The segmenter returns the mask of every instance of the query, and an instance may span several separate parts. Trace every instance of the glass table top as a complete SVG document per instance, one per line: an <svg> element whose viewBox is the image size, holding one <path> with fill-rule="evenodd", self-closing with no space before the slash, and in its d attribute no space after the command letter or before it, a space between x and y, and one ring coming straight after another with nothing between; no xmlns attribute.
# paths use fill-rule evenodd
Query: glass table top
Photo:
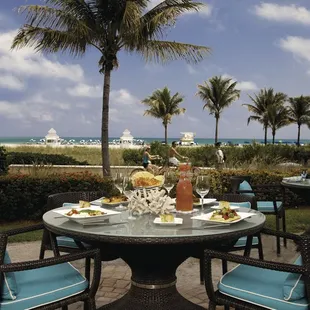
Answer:
<svg viewBox="0 0 310 310"><path fill-rule="evenodd" d="M200 209L197 213L187 214L174 213L175 217L183 219L183 223L180 225L172 226L155 224L154 219L159 216L147 214L139 216L134 220L128 220L128 211L124 211L119 214L111 216L106 219L104 224L83 225L70 220L53 211L49 211L43 215L43 221L48 226L58 228L62 231L85 234L89 234L105 236L141 238L159 238L163 237L176 238L181 237L210 236L227 234L239 231L245 231L253 228L262 226L265 221L265 216L261 213L252 209L240 208L239 212L251 212L252 216L237 223L225 224L215 224L204 221L190 219L192 217L200 214ZM204 213L215 211L206 207ZM119 222L125 221L124 224Z"/></svg>

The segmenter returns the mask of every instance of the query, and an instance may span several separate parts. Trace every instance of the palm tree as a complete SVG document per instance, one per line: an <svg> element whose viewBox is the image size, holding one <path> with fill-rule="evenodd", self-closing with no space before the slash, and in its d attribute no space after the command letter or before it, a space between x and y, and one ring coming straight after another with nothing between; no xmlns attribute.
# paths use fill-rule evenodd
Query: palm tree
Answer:
<svg viewBox="0 0 310 310"><path fill-rule="evenodd" d="M269 123L268 107L272 105L283 105L287 97L286 95L280 92L274 93L273 88L265 89L261 89L259 93L254 95L253 97L249 95L249 98L252 100L253 104L243 104L243 106L246 106L250 112L254 114L249 117L247 123L249 124L251 120L257 121L263 124L264 134L264 144L267 145L267 135Z"/></svg>
<svg viewBox="0 0 310 310"><path fill-rule="evenodd" d="M177 19L182 13L189 11L198 11L204 4L190 0L166 0L160 3L150 10L146 11L149 0L45 0L45 5L28 5L20 7L19 12L26 14L26 24L21 27L12 44L13 49L28 46L34 47L36 51L41 51L46 53L67 52L73 56L83 56L89 48L95 48L99 53L99 70L104 76L103 89L101 126L103 175L110 175L109 147L108 142L109 133L108 129L109 121L109 100L112 70L118 67L118 52L124 50L130 53L138 53L147 61L153 61L163 63L178 59L183 59L191 63L196 63L202 60L205 55L209 53L210 49L206 47L169 41L162 41L169 27L174 26Z"/></svg>
<svg viewBox="0 0 310 310"><path fill-rule="evenodd" d="M289 98L290 107L289 105L289 118L292 123L296 123L298 127L297 144L297 146L300 146L300 135L301 125L306 124L310 124L310 97L306 96L299 96L301 97Z"/></svg>
<svg viewBox="0 0 310 310"><path fill-rule="evenodd" d="M205 81L203 85L198 85L199 90L196 95L198 95L205 104L202 109L208 108L210 115L214 115L216 120L215 133L215 144L218 140L218 123L222 112L225 108L229 106L235 101L240 98L240 90L235 89L237 82L232 82L232 80L228 78L224 78L220 76L216 76L211 78L208 82Z"/></svg>
<svg viewBox="0 0 310 310"><path fill-rule="evenodd" d="M145 111L144 115L146 115L161 119L165 130L165 143L167 144L168 137L167 132L167 128L170 123L173 116L178 115L185 113L186 109L184 108L179 108L179 104L183 102L184 97L176 93L172 96L169 89L167 87L154 91L151 96L147 97L141 102L150 108Z"/></svg>
<svg viewBox="0 0 310 310"><path fill-rule="evenodd" d="M289 117L289 113L288 108L283 105L278 104L275 104L268 106L267 111L268 121L268 125L271 129L272 133L272 141L273 145L275 143L275 139L276 131L281 128L288 125L290 122Z"/></svg>

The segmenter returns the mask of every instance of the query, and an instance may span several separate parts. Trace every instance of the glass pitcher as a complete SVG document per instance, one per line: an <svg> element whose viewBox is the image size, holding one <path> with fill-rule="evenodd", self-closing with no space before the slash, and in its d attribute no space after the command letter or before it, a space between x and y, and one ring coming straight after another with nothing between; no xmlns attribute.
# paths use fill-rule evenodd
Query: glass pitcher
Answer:
<svg viewBox="0 0 310 310"><path fill-rule="evenodd" d="M192 211L193 209L193 190L191 180L191 163L180 163L179 167L180 173L180 175L178 183L176 189L176 210L179 211Z"/></svg>

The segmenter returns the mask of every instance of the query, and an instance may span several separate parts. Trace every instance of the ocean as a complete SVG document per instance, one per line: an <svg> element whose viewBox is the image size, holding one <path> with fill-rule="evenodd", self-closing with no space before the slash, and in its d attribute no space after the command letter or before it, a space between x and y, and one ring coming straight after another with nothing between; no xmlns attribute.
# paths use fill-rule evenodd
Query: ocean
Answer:
<svg viewBox="0 0 310 310"><path fill-rule="evenodd" d="M0 137L0 144L29 144L29 140L36 140L32 143L37 143L44 137ZM218 141L223 143L242 144L249 144L254 141L258 143L263 143L264 139L253 139L245 138L231 139L227 138L225 139L218 139ZM87 141L91 140L93 141L101 139L98 137L63 137L61 138L69 142L71 140L73 144L78 144L82 140ZM194 141L200 145L207 145L214 144L214 138L195 138ZM144 144L149 144L154 141L164 141L164 138L157 138L135 137L136 140L142 139L146 143ZM276 143L288 144L292 144L296 143L296 139L276 139ZM310 144L310 139L303 139L299 142L302 144ZM168 142L170 145L172 141L179 141L181 138L168 138ZM119 140L119 137L113 137L108 140L111 142L114 140ZM272 142L269 138L268 142L270 143Z"/></svg>

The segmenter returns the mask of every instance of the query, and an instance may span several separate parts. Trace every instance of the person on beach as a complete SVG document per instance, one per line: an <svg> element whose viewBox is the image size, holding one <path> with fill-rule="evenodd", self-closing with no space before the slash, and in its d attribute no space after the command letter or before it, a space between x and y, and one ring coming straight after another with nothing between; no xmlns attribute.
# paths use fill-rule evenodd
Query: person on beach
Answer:
<svg viewBox="0 0 310 310"><path fill-rule="evenodd" d="M178 153L176 149L177 145L177 143L178 142L174 141L172 142L172 146L169 151L169 163L175 165L173 166L178 166L180 162L177 158L176 156L180 157L178 158L186 159L187 161L188 157L183 156Z"/></svg>
<svg viewBox="0 0 310 310"><path fill-rule="evenodd" d="M158 159L161 157L158 155L152 155L148 152L150 152L150 146L146 146L143 154L143 167L146 169L151 168L152 170L152 165L151 160Z"/></svg>
<svg viewBox="0 0 310 310"><path fill-rule="evenodd" d="M225 156L223 152L220 147L221 143L219 142L218 141L215 145L216 149L217 165L217 167L216 168L220 170L221 169L224 167L225 161Z"/></svg>

